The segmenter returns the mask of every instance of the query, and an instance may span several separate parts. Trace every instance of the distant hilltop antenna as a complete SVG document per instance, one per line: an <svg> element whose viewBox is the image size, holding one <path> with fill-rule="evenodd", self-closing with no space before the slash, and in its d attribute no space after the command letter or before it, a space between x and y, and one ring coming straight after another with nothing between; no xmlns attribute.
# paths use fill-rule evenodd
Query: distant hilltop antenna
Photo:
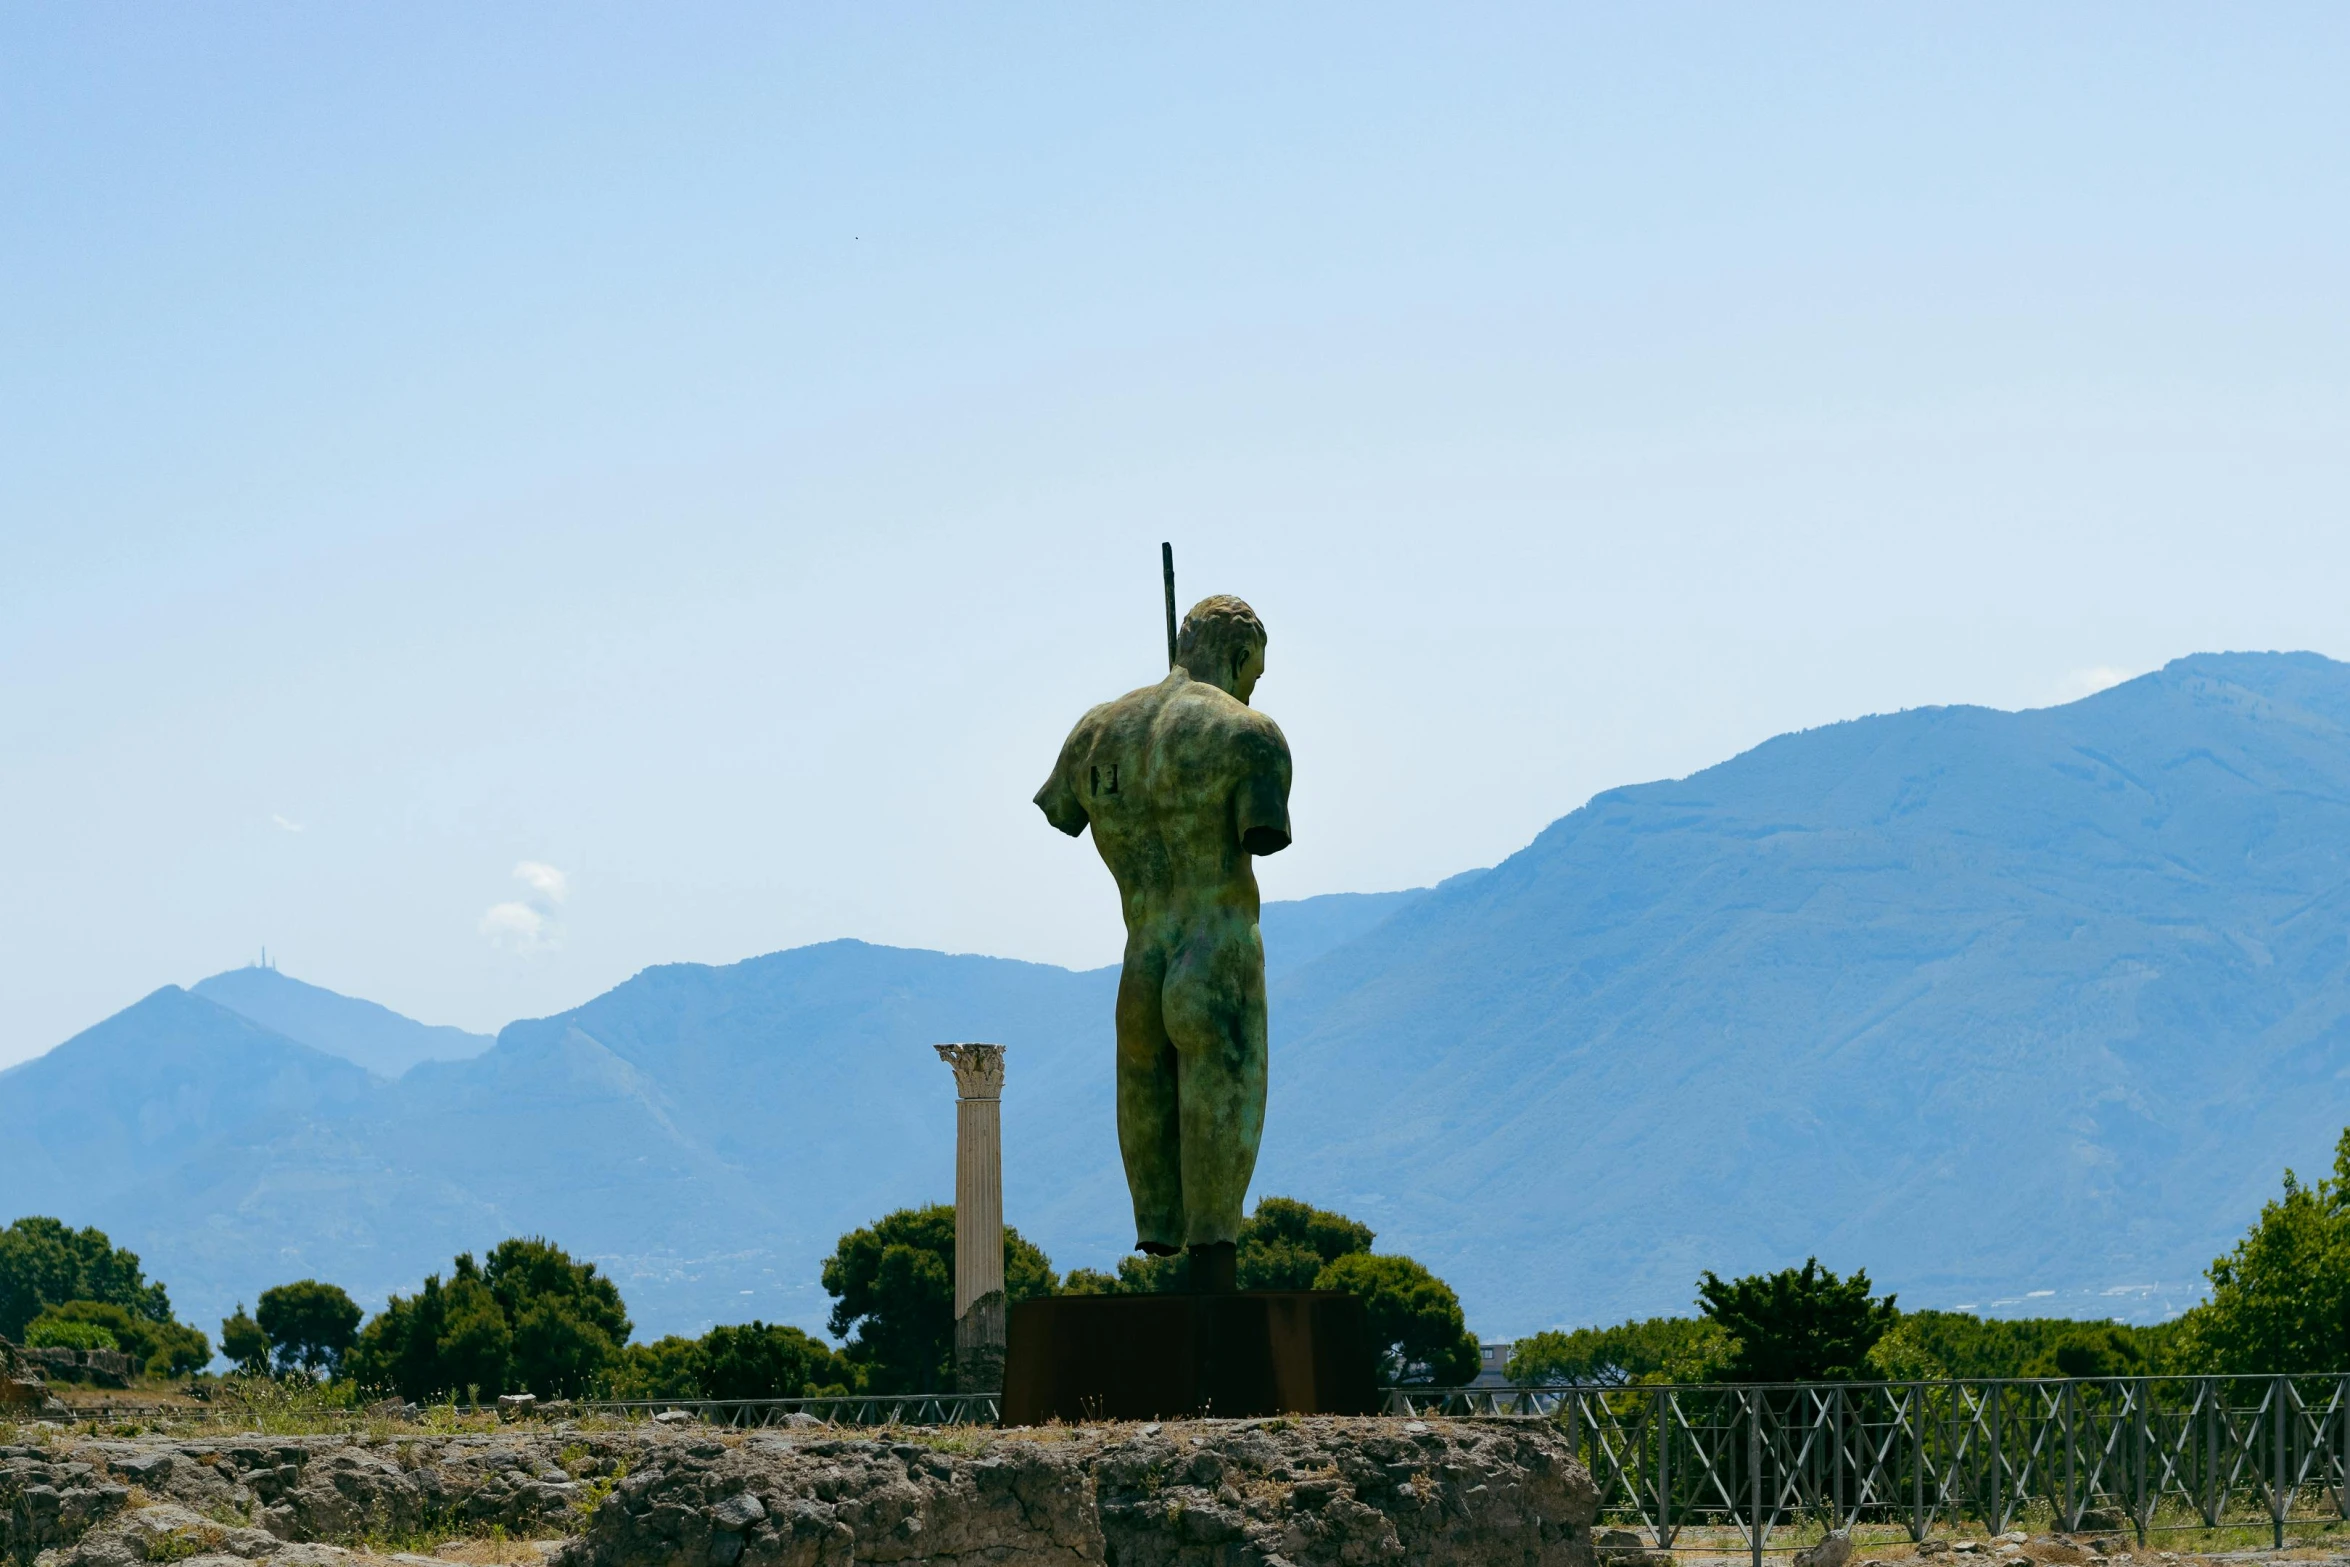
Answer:
<svg viewBox="0 0 2350 1567"><path fill-rule="evenodd" d="M1162 542L1162 551L1165 624L1168 664L1170 670L1175 666L1177 653L1177 631L1175 581L1171 542Z"/></svg>

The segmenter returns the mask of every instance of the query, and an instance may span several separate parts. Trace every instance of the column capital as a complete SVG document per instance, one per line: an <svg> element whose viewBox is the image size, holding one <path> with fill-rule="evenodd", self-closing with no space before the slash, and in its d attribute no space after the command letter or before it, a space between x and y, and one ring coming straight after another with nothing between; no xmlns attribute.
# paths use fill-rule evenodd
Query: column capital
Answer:
<svg viewBox="0 0 2350 1567"><path fill-rule="evenodd" d="M1004 1045L985 1043L936 1044L937 1053L954 1071L960 1098L968 1100L997 1100L1001 1099L1004 1073Z"/></svg>

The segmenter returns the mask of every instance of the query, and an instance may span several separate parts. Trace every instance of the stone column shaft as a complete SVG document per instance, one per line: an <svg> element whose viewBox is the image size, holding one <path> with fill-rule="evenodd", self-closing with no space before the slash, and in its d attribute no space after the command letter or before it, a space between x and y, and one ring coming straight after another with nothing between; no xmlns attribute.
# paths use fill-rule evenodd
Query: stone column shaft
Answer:
<svg viewBox="0 0 2350 1567"><path fill-rule="evenodd" d="M961 1391L989 1391L1000 1387L1003 1351L1006 1338L1000 1118L1004 1051L1001 1045L969 1043L937 1046L938 1054L954 1069L958 1088L956 1183L956 1261L954 1287L957 1381Z"/></svg>

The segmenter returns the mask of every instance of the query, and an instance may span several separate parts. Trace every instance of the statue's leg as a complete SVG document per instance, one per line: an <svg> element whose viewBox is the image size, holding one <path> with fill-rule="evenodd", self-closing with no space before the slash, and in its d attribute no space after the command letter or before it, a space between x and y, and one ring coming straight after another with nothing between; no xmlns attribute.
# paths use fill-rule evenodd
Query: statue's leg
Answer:
<svg viewBox="0 0 2350 1567"><path fill-rule="evenodd" d="M1175 1046L1179 1087L1185 1244L1192 1246L1236 1242L1261 1139L1267 1088L1267 1028L1261 940L1253 922L1235 928L1196 933L1171 963L1162 1002L1165 1027Z"/></svg>
<svg viewBox="0 0 2350 1567"><path fill-rule="evenodd" d="M1164 1024L1161 1001L1166 961L1164 953L1129 949L1122 972L1116 1010L1117 1050L1117 1120L1121 1149L1134 1209L1138 1247L1161 1254L1180 1250L1184 1243L1183 1173L1180 1164L1179 1097L1176 1055Z"/></svg>

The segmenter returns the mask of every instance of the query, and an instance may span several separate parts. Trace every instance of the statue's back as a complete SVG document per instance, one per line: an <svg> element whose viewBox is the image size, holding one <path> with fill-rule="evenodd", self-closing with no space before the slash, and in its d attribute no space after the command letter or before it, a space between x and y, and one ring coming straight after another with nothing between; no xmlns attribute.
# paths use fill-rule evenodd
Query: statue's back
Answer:
<svg viewBox="0 0 2350 1567"><path fill-rule="evenodd" d="M1285 740L1273 721L1213 685L1191 680L1180 668L1155 686L1140 688L1088 712L1068 737L1053 776L1036 799L1054 825L1073 835L1090 823L1098 851L1120 885L1132 916L1134 899L1157 893L1209 892L1241 884L1254 893L1249 854L1274 852L1288 843L1289 756Z"/></svg>

